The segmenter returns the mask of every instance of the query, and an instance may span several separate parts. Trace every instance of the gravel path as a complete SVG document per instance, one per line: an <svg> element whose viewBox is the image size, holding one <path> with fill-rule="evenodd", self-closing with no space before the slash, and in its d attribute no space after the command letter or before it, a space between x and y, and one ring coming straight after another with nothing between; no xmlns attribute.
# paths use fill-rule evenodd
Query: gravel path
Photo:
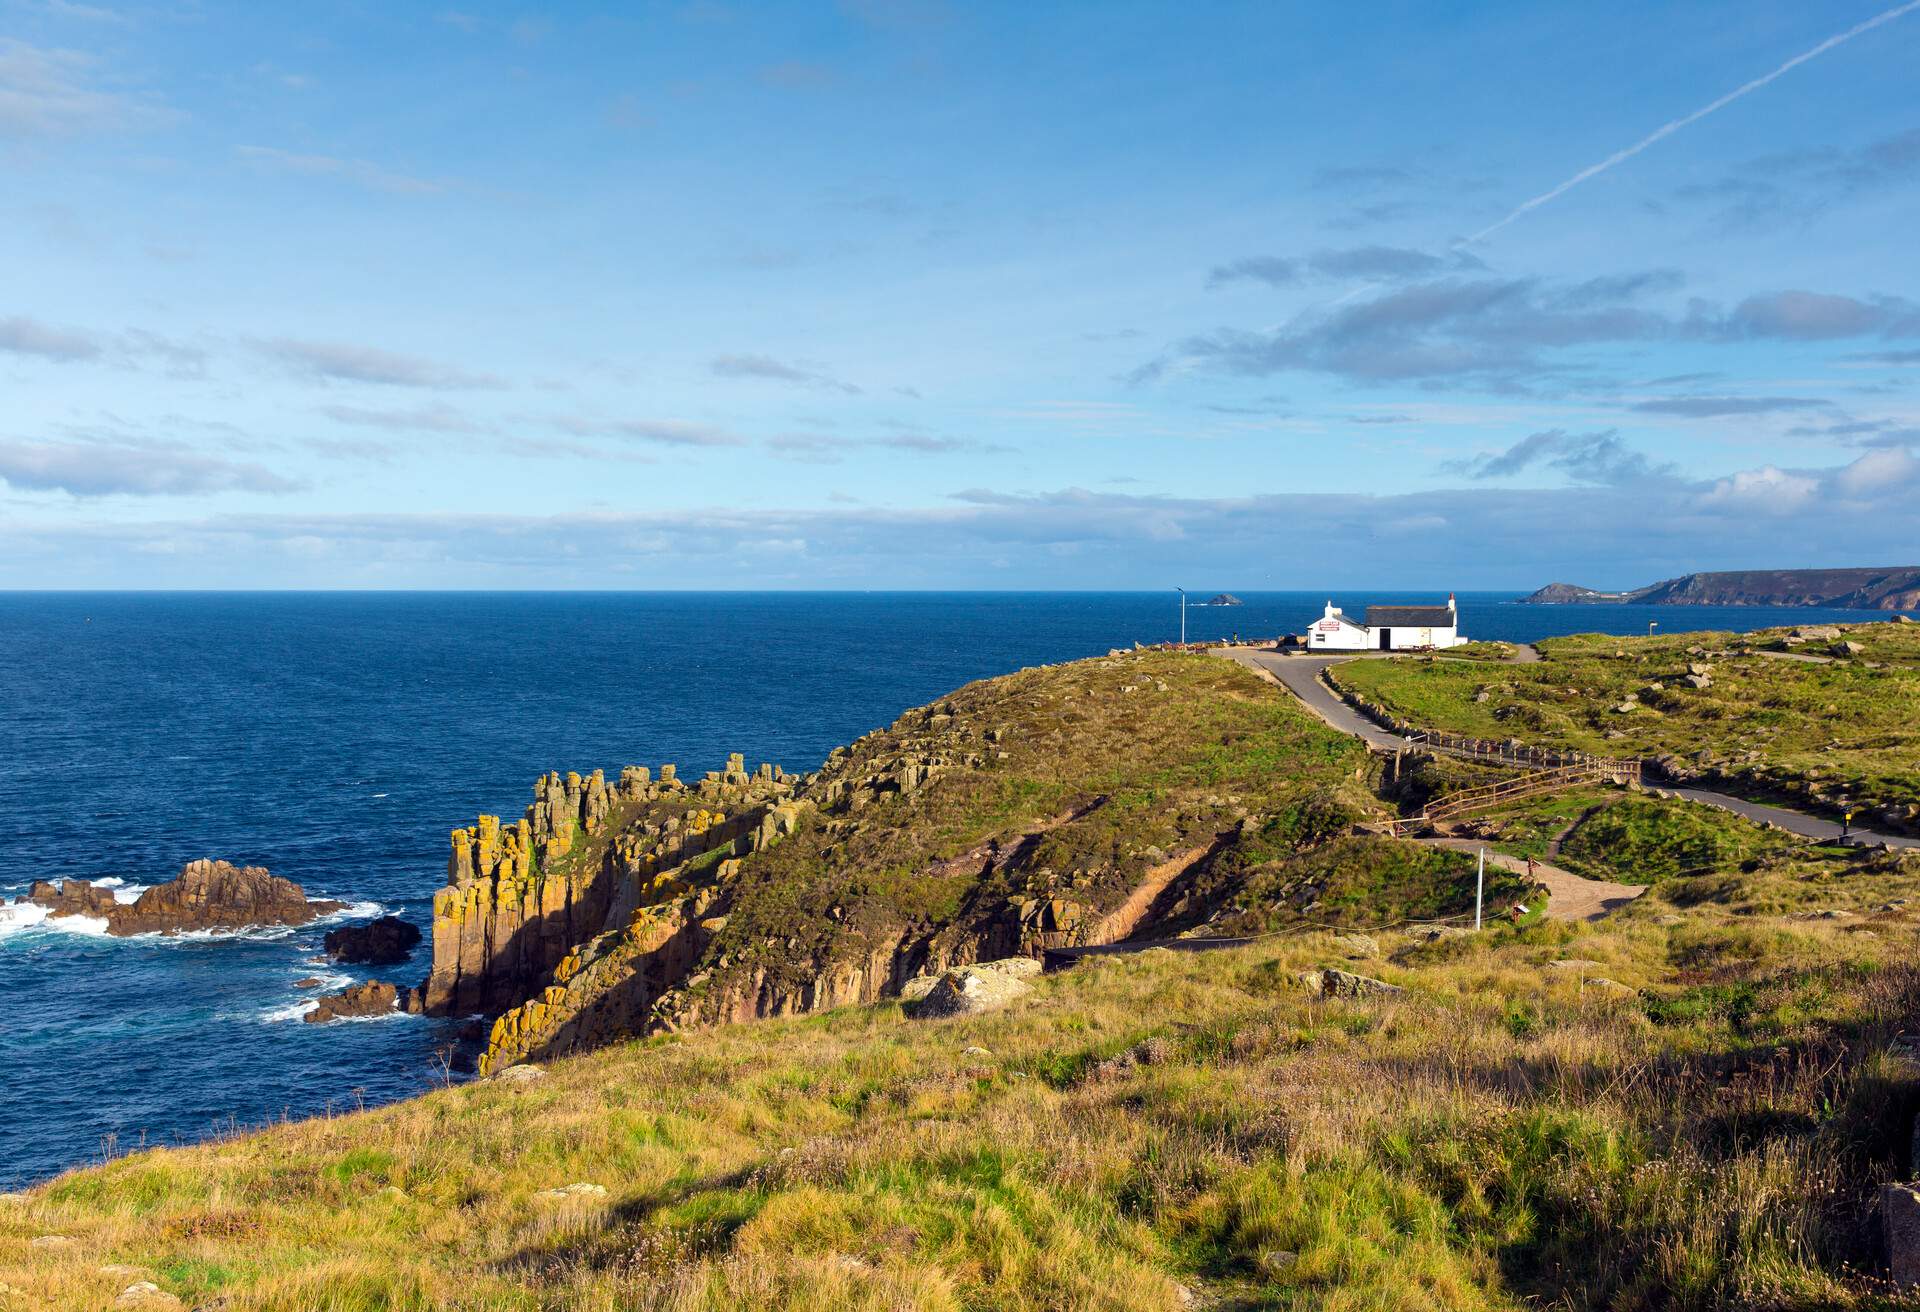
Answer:
<svg viewBox="0 0 1920 1312"><path fill-rule="evenodd" d="M1645 887L1590 879L1544 862L1535 861L1534 878L1548 890L1549 900L1544 914L1547 918L1569 921L1594 921L1628 904L1646 891ZM1471 853L1486 848L1483 842L1467 839L1424 838L1416 840L1430 846ZM1526 860L1487 849L1487 864L1518 874L1526 874Z"/></svg>

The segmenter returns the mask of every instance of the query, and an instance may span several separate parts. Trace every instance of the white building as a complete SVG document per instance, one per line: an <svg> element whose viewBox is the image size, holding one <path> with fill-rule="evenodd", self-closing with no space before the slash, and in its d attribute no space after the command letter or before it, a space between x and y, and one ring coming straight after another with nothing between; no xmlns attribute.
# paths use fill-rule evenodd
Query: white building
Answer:
<svg viewBox="0 0 1920 1312"><path fill-rule="evenodd" d="M1445 606L1369 606L1364 623L1354 621L1328 601L1322 618L1309 627L1308 649L1336 651L1378 650L1406 650L1446 648L1464 644L1468 639L1459 634L1456 600L1450 593Z"/></svg>

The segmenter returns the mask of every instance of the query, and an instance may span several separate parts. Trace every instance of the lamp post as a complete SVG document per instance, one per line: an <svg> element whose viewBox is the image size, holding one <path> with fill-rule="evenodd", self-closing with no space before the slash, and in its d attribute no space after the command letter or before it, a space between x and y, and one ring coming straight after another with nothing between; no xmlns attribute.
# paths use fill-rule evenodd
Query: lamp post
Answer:
<svg viewBox="0 0 1920 1312"><path fill-rule="evenodd" d="M1648 621L1648 635L1649 637L1653 636L1654 631L1657 627L1658 621Z"/></svg>
<svg viewBox="0 0 1920 1312"><path fill-rule="evenodd" d="M1186 644L1186 593L1184 588L1176 587L1176 591L1180 595L1180 644L1183 649Z"/></svg>

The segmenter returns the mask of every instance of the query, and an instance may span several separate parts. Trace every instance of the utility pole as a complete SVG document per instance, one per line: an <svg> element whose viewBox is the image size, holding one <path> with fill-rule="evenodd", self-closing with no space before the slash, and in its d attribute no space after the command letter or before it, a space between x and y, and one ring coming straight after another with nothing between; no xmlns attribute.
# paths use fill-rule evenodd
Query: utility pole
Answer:
<svg viewBox="0 0 1920 1312"><path fill-rule="evenodd" d="M1176 591L1180 594L1180 645L1184 648L1187 640L1186 617L1186 594L1185 589L1176 587Z"/></svg>
<svg viewBox="0 0 1920 1312"><path fill-rule="evenodd" d="M1484 890L1484 877L1486 853L1484 847L1479 850L1478 869L1476 883L1476 898L1475 929L1478 933L1482 928L1482 910Z"/></svg>

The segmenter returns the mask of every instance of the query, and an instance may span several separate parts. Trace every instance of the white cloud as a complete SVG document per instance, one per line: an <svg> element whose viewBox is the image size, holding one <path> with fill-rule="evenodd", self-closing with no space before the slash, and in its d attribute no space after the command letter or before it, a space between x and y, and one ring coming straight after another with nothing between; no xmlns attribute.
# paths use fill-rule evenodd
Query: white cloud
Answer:
<svg viewBox="0 0 1920 1312"><path fill-rule="evenodd" d="M235 147L236 156L259 170L299 176L345 181L371 190L399 195L429 195L441 193L447 189L444 183L390 170L367 161L319 154L305 154L264 146L243 145Z"/></svg>
<svg viewBox="0 0 1920 1312"><path fill-rule="evenodd" d="M0 36L0 138L64 137L92 131L155 125L172 117L159 106L120 92L103 89L97 77L99 62L88 54L75 50L39 47L14 38Z"/></svg>
<svg viewBox="0 0 1920 1312"><path fill-rule="evenodd" d="M497 388L506 385L498 376L472 372L433 361L357 344L276 338L252 341L254 349L300 375L324 381L340 381L413 388L454 390Z"/></svg>
<svg viewBox="0 0 1920 1312"><path fill-rule="evenodd" d="M302 486L258 465L232 462L177 446L103 442L50 443L0 440L0 481L19 491L59 491L84 498L121 494L139 496L197 494L232 490L265 493L286 493Z"/></svg>

